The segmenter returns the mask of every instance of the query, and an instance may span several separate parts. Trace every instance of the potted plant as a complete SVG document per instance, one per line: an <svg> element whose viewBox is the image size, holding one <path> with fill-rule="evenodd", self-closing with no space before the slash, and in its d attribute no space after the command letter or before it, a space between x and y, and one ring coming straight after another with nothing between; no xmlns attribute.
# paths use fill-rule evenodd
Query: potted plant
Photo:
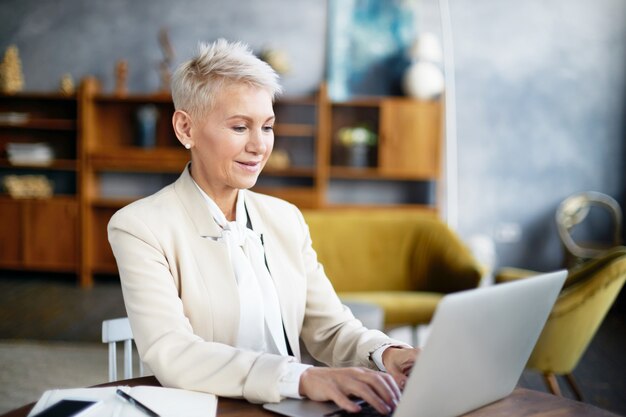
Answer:
<svg viewBox="0 0 626 417"><path fill-rule="evenodd" d="M349 166L358 167L366 167L370 165L370 150L376 145L378 137L376 133L366 126L360 125L361 126L348 127L344 127L338 130L337 135L339 143L347 149L347 161Z"/></svg>

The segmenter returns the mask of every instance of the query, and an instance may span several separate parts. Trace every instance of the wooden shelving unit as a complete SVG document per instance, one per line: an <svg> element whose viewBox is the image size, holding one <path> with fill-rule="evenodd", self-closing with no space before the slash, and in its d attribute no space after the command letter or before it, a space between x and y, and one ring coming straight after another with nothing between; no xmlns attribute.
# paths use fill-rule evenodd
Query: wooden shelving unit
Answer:
<svg viewBox="0 0 626 417"><path fill-rule="evenodd" d="M43 175L54 182L54 197L44 199L12 199L3 189L0 193L0 268L7 269L79 273L80 260L80 241L79 225L80 217L79 202L81 198L79 182L81 173L80 165L81 151L77 127L78 113L78 102L76 96L67 97L56 94L28 94L20 93L13 95L0 95L0 178L10 175ZM44 143L53 150L54 158L48 163L12 163L7 156L7 146L12 143Z"/></svg>
<svg viewBox="0 0 626 417"><path fill-rule="evenodd" d="M437 211L437 202L425 184L437 185L441 175L441 125L442 105L441 101L418 101L406 98L390 97L367 97L346 102L336 103L328 103L329 122L325 127L325 132L322 141L326 142L327 170L327 185L326 196L336 196L340 192L333 192L332 188L340 185L348 191L359 188L366 188L371 184L380 188L383 182L388 188L398 187L397 198L392 202L377 202L378 191L373 189L371 198L354 203L347 197L340 200L327 198L324 203L325 207L353 208L357 207L365 209L382 205L400 209L412 208L418 210ZM370 150L369 162L366 166L354 167L350 165L346 148L339 143L338 135L339 129L355 126L365 126L376 133L378 138L377 145Z"/></svg>
<svg viewBox="0 0 626 417"><path fill-rule="evenodd" d="M0 174L9 172L42 173L51 177L70 177L68 189L56 190L53 198L40 201L16 201L0 193L0 268L77 272L81 286L91 286L94 274L116 274L116 265L108 243L106 227L110 218L118 209L147 194L174 180L182 170L190 156L176 138L170 123L174 109L170 96L148 94L119 96L103 93L95 79L85 79L77 97L64 97L53 94L32 94L0 97L0 113L28 114L27 118L15 121L0 120ZM373 209L383 206L400 210L437 212L437 204L432 191L440 176L441 128L441 103L437 101L423 102L403 98L369 97L339 103L329 102L324 84L313 97L279 99L275 104L275 149L288 157L288 165L266 166L253 190L286 199L304 209ZM352 167L338 139L339 128L366 125L377 134L378 143L370 149L369 164L361 167ZM48 166L12 165L3 151L9 141L50 143L57 156ZM137 139L137 111L147 105L158 113L155 143L150 147L142 146ZM58 241L59 230L65 236L60 245L48 243ZM394 195L390 201L380 200L380 194ZM358 191L358 197L349 196L354 189ZM387 191L398 187L396 195Z"/></svg>

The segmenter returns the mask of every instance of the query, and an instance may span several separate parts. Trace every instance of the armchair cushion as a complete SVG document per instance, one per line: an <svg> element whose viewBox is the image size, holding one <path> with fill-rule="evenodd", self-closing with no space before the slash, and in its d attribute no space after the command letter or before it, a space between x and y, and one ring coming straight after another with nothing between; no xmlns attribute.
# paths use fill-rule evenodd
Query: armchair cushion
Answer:
<svg viewBox="0 0 626 417"><path fill-rule="evenodd" d="M340 292L339 294L342 300L347 301L357 301L375 304L383 308L385 315L385 322L390 325L399 324L414 324L427 323L431 320L438 302L443 298L443 294L430 292L410 291L371 291L367 292Z"/></svg>

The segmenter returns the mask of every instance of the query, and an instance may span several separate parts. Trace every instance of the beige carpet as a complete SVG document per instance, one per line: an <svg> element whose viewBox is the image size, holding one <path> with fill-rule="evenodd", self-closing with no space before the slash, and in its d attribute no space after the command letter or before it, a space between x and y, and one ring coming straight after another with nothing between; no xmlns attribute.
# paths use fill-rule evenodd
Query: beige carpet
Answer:
<svg viewBox="0 0 626 417"><path fill-rule="evenodd" d="M107 347L100 343L78 343L27 341L6 341L0 341L0 414L37 400L45 390L56 388L70 388L90 386L103 383L108 381L108 358ZM122 352L118 348L118 362L121 366ZM122 368L118 367L120 374Z"/></svg>

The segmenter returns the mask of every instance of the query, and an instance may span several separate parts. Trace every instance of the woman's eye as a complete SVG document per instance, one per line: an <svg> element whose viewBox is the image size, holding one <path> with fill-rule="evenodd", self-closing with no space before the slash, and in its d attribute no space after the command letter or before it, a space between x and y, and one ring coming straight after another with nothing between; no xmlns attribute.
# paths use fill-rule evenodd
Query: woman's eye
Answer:
<svg viewBox="0 0 626 417"><path fill-rule="evenodd" d="M263 127L263 130L267 132L269 132L273 131L273 125L267 125Z"/></svg>
<svg viewBox="0 0 626 417"><path fill-rule="evenodd" d="M236 132L241 133L245 131L246 129L246 127L244 126L234 126L232 129Z"/></svg>

